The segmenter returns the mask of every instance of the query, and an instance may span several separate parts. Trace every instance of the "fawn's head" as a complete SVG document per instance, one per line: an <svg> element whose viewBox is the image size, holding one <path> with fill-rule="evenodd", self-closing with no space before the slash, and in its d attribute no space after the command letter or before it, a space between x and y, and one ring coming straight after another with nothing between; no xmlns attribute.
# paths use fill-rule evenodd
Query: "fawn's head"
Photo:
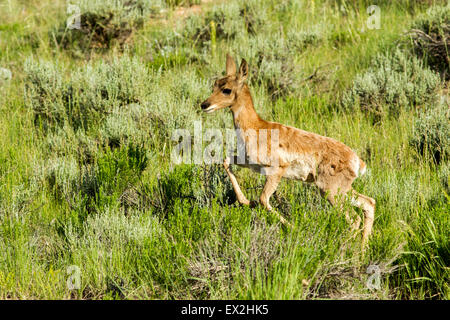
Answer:
<svg viewBox="0 0 450 320"><path fill-rule="evenodd" d="M233 105L237 100L242 91L245 81L248 76L248 63L243 58L238 72L237 73L236 65L233 58L227 53L226 70L226 76L215 81L212 95L201 104L201 107L204 112L209 113L224 108L233 106Z"/></svg>

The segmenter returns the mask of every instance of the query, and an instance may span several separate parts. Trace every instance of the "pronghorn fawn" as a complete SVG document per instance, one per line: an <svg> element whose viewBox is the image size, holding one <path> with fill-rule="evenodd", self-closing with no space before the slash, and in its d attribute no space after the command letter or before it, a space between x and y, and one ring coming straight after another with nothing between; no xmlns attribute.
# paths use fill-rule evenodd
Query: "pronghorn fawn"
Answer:
<svg viewBox="0 0 450 320"><path fill-rule="evenodd" d="M224 167L230 179L239 203L243 205L254 205L243 194L230 166L232 163L247 167L266 175L266 182L259 200L267 210L272 211L269 200L283 177L314 184L319 188L321 193L332 205L344 210L348 222L352 224L353 230L359 229L361 219L358 215L355 220L351 219L349 213L344 209L343 202L347 198L353 206L361 208L364 213L364 223L362 240L364 248L372 229L375 209L375 200L367 196L358 193L352 189L352 182L366 171L366 165L351 148L336 140L289 126L264 120L256 113L251 95L246 80L248 76L248 63L243 58L238 72L233 58L227 54L226 69L226 76L215 81L212 95L200 105L202 109L206 114L227 107L232 113L238 142L244 143L245 149L245 160L240 163L236 156L227 157L224 162ZM282 216L275 212L283 224L289 224ZM251 137L258 139L255 144Z"/></svg>

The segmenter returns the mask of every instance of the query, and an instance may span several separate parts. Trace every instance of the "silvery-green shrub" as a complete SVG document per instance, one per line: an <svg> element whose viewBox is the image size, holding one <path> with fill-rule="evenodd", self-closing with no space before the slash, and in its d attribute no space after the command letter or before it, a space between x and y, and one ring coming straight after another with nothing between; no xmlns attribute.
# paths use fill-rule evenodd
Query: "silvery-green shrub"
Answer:
<svg viewBox="0 0 450 320"><path fill-rule="evenodd" d="M448 161L444 162L439 168L438 173L438 175L440 182L447 194L448 195L450 195L450 162Z"/></svg>
<svg viewBox="0 0 450 320"><path fill-rule="evenodd" d="M33 59L27 59L24 65L24 71L26 75L25 80L25 95L27 106L31 108L35 114L47 123L51 125L64 121L66 114L66 109L64 103L67 92L67 86L63 79L61 66L57 62L47 61L37 61Z"/></svg>
<svg viewBox="0 0 450 320"><path fill-rule="evenodd" d="M285 32L279 29L264 33L260 33L237 40L232 45L233 52L246 59L251 67L250 78L250 82L259 84L266 88L272 98L277 97L291 93L298 87L299 82L302 78L301 72L296 66L296 56L305 50L309 46L316 45L322 41L325 35L325 31L319 25L314 25L309 28L299 29L292 28Z"/></svg>
<svg viewBox="0 0 450 320"><path fill-rule="evenodd" d="M444 32L449 32L447 30L450 26L450 4L444 6L437 6L437 5L429 7L426 11L418 16L414 21L412 25L413 28L422 30L426 32L438 34Z"/></svg>
<svg viewBox="0 0 450 320"><path fill-rule="evenodd" d="M135 137L139 133L133 120L129 115L119 112L114 112L108 115L101 129L101 133L103 137L107 139L109 144L118 146L123 142Z"/></svg>
<svg viewBox="0 0 450 320"><path fill-rule="evenodd" d="M427 107L419 116L415 123L413 135L410 140L410 144L416 149L419 154L429 156L438 163L447 160L450 153L450 110L449 106L445 100L441 100L436 106Z"/></svg>
<svg viewBox="0 0 450 320"><path fill-rule="evenodd" d="M374 57L371 65L368 70L356 76L350 89L344 93L342 100L342 106L349 111L359 106L362 111L381 117L388 115L399 115L400 110L422 105L428 102L433 101L436 97L436 91L440 84L440 80L439 75L424 66L422 62L415 57L398 50L393 53L382 54L378 54Z"/></svg>
<svg viewBox="0 0 450 320"><path fill-rule="evenodd" d="M60 157L49 159L45 166L45 170L46 178L51 187L60 192L64 197L71 193L76 187L79 177L79 168L76 160L70 156L65 157Z"/></svg>
<svg viewBox="0 0 450 320"><path fill-rule="evenodd" d="M411 29L411 34L414 44L414 48L421 58L422 56L429 66L440 73L445 79L450 80L450 56L449 51L450 41L450 2L445 6L431 6L426 12L419 15L412 24Z"/></svg>
<svg viewBox="0 0 450 320"><path fill-rule="evenodd" d="M215 6L210 10L206 12L205 16L194 15L186 19L184 30L184 35L193 40L200 45L202 45L211 40L211 30L210 25L211 21L214 22L216 31L216 38L230 39L239 35L240 33L245 32L245 23L240 11L240 5L236 2L229 3Z"/></svg>
<svg viewBox="0 0 450 320"><path fill-rule="evenodd" d="M70 3L73 12L69 12L67 18L63 20L59 26L50 31L51 35L50 38L55 40L59 47L71 50L74 56L82 57L90 49L109 49L114 42L124 45L128 40L134 31L142 26L146 18L152 13L159 12L164 5L161 1L129 0L78 0ZM72 17L68 17L70 13L74 13ZM66 20L76 18L69 22Z"/></svg>
<svg viewBox="0 0 450 320"><path fill-rule="evenodd" d="M151 83L151 76L144 64L137 59L123 56L108 62L103 61L90 63L83 67L72 72L69 78L62 75L66 70L56 62L28 59L24 68L26 74L25 85L25 94L28 104L32 109L39 120L51 128L58 126L63 126L67 123L76 130L81 127L86 130L90 127L95 125L115 108L143 100Z"/></svg>

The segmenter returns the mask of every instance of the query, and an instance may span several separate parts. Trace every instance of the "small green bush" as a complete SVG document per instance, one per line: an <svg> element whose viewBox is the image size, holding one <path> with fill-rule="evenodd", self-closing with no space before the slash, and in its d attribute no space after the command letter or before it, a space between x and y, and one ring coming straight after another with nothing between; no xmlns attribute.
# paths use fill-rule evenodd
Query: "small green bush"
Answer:
<svg viewBox="0 0 450 320"><path fill-rule="evenodd" d="M133 186L139 181L141 174L148 165L148 160L146 152L142 147L131 144L126 147L114 150L107 150L105 154L98 159L95 171L95 179L97 183L95 198L96 207L103 207L107 205L114 205L115 201L119 200L126 190Z"/></svg>
<svg viewBox="0 0 450 320"><path fill-rule="evenodd" d="M265 42L257 49L258 51L255 57L251 60L254 72L252 79L254 81L260 85L264 85L272 97L276 98L282 95L292 92L296 86L296 78L295 65L292 60L292 57L287 50L287 45L285 40L282 35L278 35L280 40L276 42L261 40Z"/></svg>
<svg viewBox="0 0 450 320"><path fill-rule="evenodd" d="M87 135L83 130L79 130L75 133L70 126L66 125L61 128L59 127L52 131L49 131L45 139L45 148L46 154L50 157L58 156L59 157L71 156L76 155L77 162L81 164L79 165L92 164L98 151L99 144L97 140Z"/></svg>
<svg viewBox="0 0 450 320"><path fill-rule="evenodd" d="M65 253L70 252L72 263L81 267L83 272L82 283L83 289L75 293L82 297L122 298L133 295L132 288L136 281L144 286L158 280L158 275L161 271L158 250L167 243L165 235L167 232L156 216L134 210L125 211L124 209L115 207L105 207L95 214L88 215L82 223L71 221L64 225L62 233L64 233L66 238ZM138 271L135 277L129 277L125 274ZM95 261L95 267L85 263L85 261ZM140 270L146 270L142 274Z"/></svg>
<svg viewBox="0 0 450 320"><path fill-rule="evenodd" d="M61 68L57 62L45 61L41 61L37 62L32 59L27 59L24 65L24 71L26 75L25 80L25 97L27 101L27 105L31 107L36 116L42 120L45 125L63 122L65 115L64 100L68 93L68 89L61 74Z"/></svg>
<svg viewBox="0 0 450 320"><path fill-rule="evenodd" d="M26 75L25 84L25 91L26 97L38 120L46 129L64 125L66 122L76 130L81 127L87 130L92 126L94 126L114 109L124 105L141 101L148 90L150 74L142 63L137 59L124 56L108 63L103 61L86 65L84 68L75 71L69 80L63 74L63 68L56 62L27 60L24 67Z"/></svg>
<svg viewBox="0 0 450 320"><path fill-rule="evenodd" d="M164 0L164 3L168 6L172 7L181 6L187 6L187 7L195 5L201 4L201 0Z"/></svg>
<svg viewBox="0 0 450 320"><path fill-rule="evenodd" d="M201 167L194 165L178 165L168 172L163 174L158 180L157 184L152 191L155 199L154 206L158 208L162 211L169 211L173 208L177 201L187 201L202 207L209 207L212 203L214 199L220 203L225 204L232 204L236 199L230 183L222 166L218 165L205 165Z"/></svg>
<svg viewBox="0 0 450 320"><path fill-rule="evenodd" d="M211 32L210 23L214 21L215 27L215 35L217 39L233 39L240 35L247 33L254 33L255 28L261 27L263 21L256 15L254 9L253 11L254 2L246 3L242 5L234 2L224 5L219 5L215 6L210 10L206 12L204 16L193 15L187 18L184 29L184 35L188 37L201 46L210 43L211 39Z"/></svg>
<svg viewBox="0 0 450 320"><path fill-rule="evenodd" d="M264 86L274 99L280 96L293 92L300 78L295 67L295 56L310 46L318 45L324 39L325 31L318 25L306 29L298 30L294 28L290 28L285 32L276 25L270 22L269 15L273 13L267 3L255 1L250 1L243 3L234 2L229 4L216 6L202 15L192 15L179 25L177 32L162 32L151 46L152 62L157 61L160 56L169 62L180 55L186 56L186 60L204 65L211 64L213 58L212 51L212 30L211 23L214 23L214 32L216 41L224 40L228 41L232 39L231 51L246 59L251 64L252 72L252 81Z"/></svg>
<svg viewBox="0 0 450 320"><path fill-rule="evenodd" d="M39 183L35 183L38 181L32 181L28 185L22 184L17 185L12 188L8 191L0 189L0 221L1 223L8 219L8 218L13 217L19 220L21 219L29 213L32 212L32 207L33 201L36 197L39 189ZM0 235L0 240L2 238Z"/></svg>
<svg viewBox="0 0 450 320"><path fill-rule="evenodd" d="M150 45L150 53L152 64L161 65L160 61L162 57L166 62L171 63L175 61L186 63L187 61L205 64L210 63L211 48L216 45L218 41L223 40L239 39L244 41L246 37L253 36L257 33L267 29L268 24L266 9L263 2L254 1L236 2L216 5L203 14L197 15L190 15L184 20L180 21L175 31L164 30L155 34L153 42Z"/></svg>
<svg viewBox="0 0 450 320"><path fill-rule="evenodd" d="M80 11L79 21L80 23L79 27L74 27L68 28L67 21L62 22L60 26L50 32L53 34L50 38L55 40L59 47L72 50L75 56L83 57L83 55L87 50L95 48L109 49L114 42L123 45L128 41L134 30L142 27L145 17L162 6L161 1L130 0L132 1L118 0L79 0L73 4L77 5Z"/></svg>
<svg viewBox="0 0 450 320"><path fill-rule="evenodd" d="M363 112L380 117L391 115L397 116L402 110L421 105L434 100L436 96L436 91L440 84L440 79L438 75L424 66L421 61L397 49L393 54L378 54L374 59L371 66L365 73L357 75L353 82L352 87L343 95L342 102L343 109L351 110L359 106Z"/></svg>
<svg viewBox="0 0 450 320"><path fill-rule="evenodd" d="M0 67L0 85L8 81L12 78L12 72L8 69Z"/></svg>
<svg viewBox="0 0 450 320"><path fill-rule="evenodd" d="M105 138L108 145L113 146L118 146L125 144L129 141L133 141L142 142L147 128L148 131L148 126L140 126L139 124L145 121L145 112L141 106L137 104L130 104L113 110L106 118L100 130L101 135Z"/></svg>
<svg viewBox="0 0 450 320"><path fill-rule="evenodd" d="M46 178L51 188L60 196L64 198L72 192L77 188L77 184L79 180L79 174L80 170L76 161L73 157L57 157L49 160L46 169Z"/></svg>
<svg viewBox="0 0 450 320"><path fill-rule="evenodd" d="M108 114L115 108L132 103L139 103L145 95L149 85L148 83L151 79L151 75L143 63L136 58L132 58L123 56L110 62L102 62L94 64L90 64L74 73L69 85L71 89L71 97L74 104L75 110L82 114L82 118L90 118L86 116L97 114L101 116Z"/></svg>
<svg viewBox="0 0 450 320"><path fill-rule="evenodd" d="M214 238L206 239L199 244L195 254L188 260L188 271L193 280L192 283L192 290L196 297L200 299L210 298L211 288L216 286L228 288L230 282L245 279L250 279L250 281L259 277L266 277L273 264L284 255L282 249L282 239L280 229L276 224L269 226L266 221L255 218L254 223L239 238L235 239L230 235L226 234L221 235L221 242Z"/></svg>
<svg viewBox="0 0 450 320"><path fill-rule="evenodd" d="M444 190L447 194L447 196L450 196L450 162L448 161L447 161L440 166L438 172L438 176L441 184Z"/></svg>
<svg viewBox="0 0 450 320"><path fill-rule="evenodd" d="M419 212L418 219L414 224L409 227L406 233L406 238L407 242L402 256L394 264L401 266L392 276L395 283L397 283L397 290L400 297L410 297L419 294L430 299L445 299L450 293L450 271L448 267L450 262L450 239L448 235L448 230L450 230L450 220L448 217L448 205L442 204L424 212ZM399 286L400 283L404 285Z"/></svg>
<svg viewBox="0 0 450 320"><path fill-rule="evenodd" d="M100 128L103 134L111 134L114 127L121 127L113 121L123 115L128 119L133 121L140 134L150 135L156 132L162 132L169 137L173 128L184 128L192 123L195 118L195 111L200 112L199 104L209 93L210 88L207 81L193 70L177 70L163 76L161 71L149 70L139 59L123 56L108 62L103 61L89 63L82 68L74 70L69 78L64 76L65 69L60 66L56 62L28 60L25 65L25 98L36 116L36 122L46 130L69 125L75 133L79 130L87 132L95 131Z"/></svg>
<svg viewBox="0 0 450 320"><path fill-rule="evenodd" d="M80 164L92 164L95 160L98 153L99 147L100 144L98 140L88 135L82 130L78 130L75 134L76 144L75 143L76 149L75 153Z"/></svg>
<svg viewBox="0 0 450 320"><path fill-rule="evenodd" d="M323 40L324 36L324 31L319 28L320 27L316 25L311 28L306 30L290 30L287 35L288 40L289 44L295 47L298 51L302 51L307 47L317 45Z"/></svg>
<svg viewBox="0 0 450 320"><path fill-rule="evenodd" d="M142 173L148 165L148 161L146 150L139 145L128 144L126 146L112 150L108 149L102 154L98 156L94 164L81 166L77 162L73 156L69 157L58 157L50 159L44 168L45 178L51 189L55 191L55 196L68 202L69 206L73 208L77 207L83 212L97 210L110 205L121 204L126 207L130 204L123 197L130 197L130 190L134 190L135 186L139 180Z"/></svg>
<svg viewBox="0 0 450 320"><path fill-rule="evenodd" d="M433 69L439 72L446 80L450 79L450 3L445 6L434 6L429 8L426 13L421 14L413 23L411 33L414 43L414 47L419 56L424 58L428 65Z"/></svg>
<svg viewBox="0 0 450 320"><path fill-rule="evenodd" d="M138 244L143 241L154 238L157 239L163 231L156 217L150 215L143 217L136 212L126 214L123 210L115 208L107 207L98 214L88 217L84 224L84 230L82 238L72 238L73 234L69 237L69 243L77 247L90 246L101 247L106 252L117 246L123 246L129 244Z"/></svg>
<svg viewBox="0 0 450 320"><path fill-rule="evenodd" d="M415 123L413 135L410 140L410 145L416 149L418 153L425 156L429 156L437 163L447 160L450 153L450 110L448 105L445 101L441 101L436 107L432 107L425 110L421 113Z"/></svg>
<svg viewBox="0 0 450 320"><path fill-rule="evenodd" d="M240 42L235 44L235 51L237 52L249 62L251 70L251 81L265 87L273 99L291 93L297 88L301 77L295 63L296 55L303 51L310 45L317 45L322 41L324 34L317 25L308 30L295 31L291 30L285 34L280 31L272 33L268 35L260 33L255 36L249 37L248 41L243 47Z"/></svg>

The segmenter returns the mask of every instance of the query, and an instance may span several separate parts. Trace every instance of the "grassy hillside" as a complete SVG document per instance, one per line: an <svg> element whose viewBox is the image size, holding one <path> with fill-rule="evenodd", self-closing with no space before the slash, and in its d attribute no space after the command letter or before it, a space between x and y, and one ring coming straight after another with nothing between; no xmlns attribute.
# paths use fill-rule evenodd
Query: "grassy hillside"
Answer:
<svg viewBox="0 0 450 320"><path fill-rule="evenodd" d="M0 299L314 299L450 299L450 204L449 200L450 102L448 91L450 28L450 3L446 1L285 0L243 1L72 1L78 7L69 9L66 1L0 0ZM170 157L177 143L171 139L174 130L184 128L194 134L194 122L201 122L204 134L208 128L232 128L231 114L225 110L208 115L201 112L200 103L210 95L213 80L224 73L226 52L247 60L250 67L249 83L257 112L264 118L338 139L354 149L368 165L368 174L355 181L354 189L377 200L373 232L365 255L360 252L361 233L353 237L343 214L322 199L317 189L292 181L283 181L270 203L294 225L284 229L275 217L261 207L252 209L238 205L227 175L220 164L175 164ZM264 177L239 167L233 168L247 197L256 200L262 190ZM372 28L372 13L366 9L373 3L379 7L380 29ZM67 28L67 18L80 11L79 28Z"/></svg>

